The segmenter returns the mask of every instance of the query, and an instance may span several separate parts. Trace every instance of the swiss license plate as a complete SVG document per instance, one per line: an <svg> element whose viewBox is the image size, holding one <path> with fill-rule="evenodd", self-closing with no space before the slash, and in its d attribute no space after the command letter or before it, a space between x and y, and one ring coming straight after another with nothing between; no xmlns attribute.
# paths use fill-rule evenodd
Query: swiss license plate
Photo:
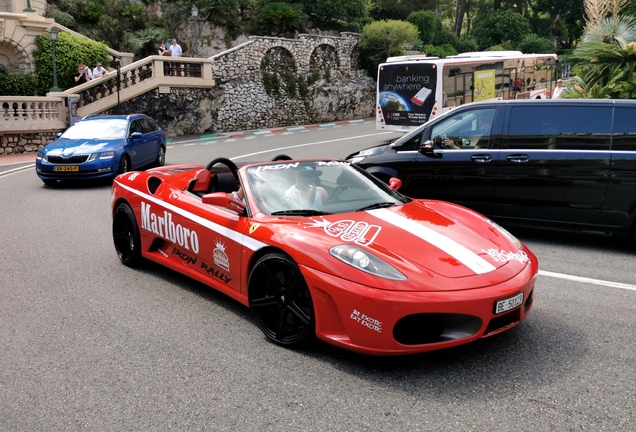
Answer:
<svg viewBox="0 0 636 432"><path fill-rule="evenodd" d="M70 172L79 171L79 166L55 166L54 169L55 171L60 172Z"/></svg>
<svg viewBox="0 0 636 432"><path fill-rule="evenodd" d="M495 314L499 314L513 309L519 306L523 303L524 293L522 292L509 298L497 301L495 307Z"/></svg>

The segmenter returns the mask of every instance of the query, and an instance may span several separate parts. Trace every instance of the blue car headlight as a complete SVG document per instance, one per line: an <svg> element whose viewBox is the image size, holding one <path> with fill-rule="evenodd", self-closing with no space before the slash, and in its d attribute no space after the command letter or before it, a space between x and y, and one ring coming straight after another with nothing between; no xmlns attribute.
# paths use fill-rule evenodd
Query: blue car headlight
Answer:
<svg viewBox="0 0 636 432"><path fill-rule="evenodd" d="M106 151L104 152L91 154L88 159L87 162L89 162L93 161L98 158L101 159L111 159L114 157L115 153L114 151Z"/></svg>
<svg viewBox="0 0 636 432"><path fill-rule="evenodd" d="M38 151L37 156L36 154L36 159L43 160L43 161L47 161L47 155L42 151Z"/></svg>
<svg viewBox="0 0 636 432"><path fill-rule="evenodd" d="M392 266L369 252L359 247L351 245L338 245L330 248L330 254L341 261L355 268L367 273L383 278L393 280L400 280L404 281L408 278Z"/></svg>

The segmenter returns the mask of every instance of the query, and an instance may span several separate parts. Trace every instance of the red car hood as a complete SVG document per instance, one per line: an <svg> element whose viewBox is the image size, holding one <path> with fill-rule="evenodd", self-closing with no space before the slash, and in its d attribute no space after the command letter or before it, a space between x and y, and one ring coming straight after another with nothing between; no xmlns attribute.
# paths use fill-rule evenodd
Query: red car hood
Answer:
<svg viewBox="0 0 636 432"><path fill-rule="evenodd" d="M307 222L300 224L306 235L311 235L312 228L324 230L330 240L321 247L350 243L368 250L389 263L405 274L422 273L433 273L448 278L459 278L490 274L492 280L506 280L519 273L532 258L524 250L520 250L509 238L491 224L482 216L462 207L439 201L415 201L406 205L349 214L311 218L311 223ZM321 243L315 236L313 240L305 238L305 250L310 242Z"/></svg>

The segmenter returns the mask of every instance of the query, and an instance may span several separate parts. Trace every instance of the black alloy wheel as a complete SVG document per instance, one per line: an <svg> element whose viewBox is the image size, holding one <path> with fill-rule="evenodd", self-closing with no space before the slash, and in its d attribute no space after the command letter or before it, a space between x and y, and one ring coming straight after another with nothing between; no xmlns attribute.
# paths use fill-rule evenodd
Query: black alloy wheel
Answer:
<svg viewBox="0 0 636 432"><path fill-rule="evenodd" d="M112 231L114 244L119 258L124 265L131 267L137 267L142 260L140 234L134 213L130 206L126 203L122 203L117 206L114 213Z"/></svg>
<svg viewBox="0 0 636 432"><path fill-rule="evenodd" d="M296 263L287 256L281 253L271 253L260 258L251 271L248 284L249 305L257 325L269 339L281 345L289 346L302 344L313 339L315 335L315 325L313 305L308 287Z"/></svg>

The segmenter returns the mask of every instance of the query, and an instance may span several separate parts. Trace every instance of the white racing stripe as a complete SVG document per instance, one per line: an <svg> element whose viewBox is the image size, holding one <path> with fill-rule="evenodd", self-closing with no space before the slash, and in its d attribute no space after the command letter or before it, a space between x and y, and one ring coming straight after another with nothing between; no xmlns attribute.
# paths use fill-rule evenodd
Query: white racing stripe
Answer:
<svg viewBox="0 0 636 432"><path fill-rule="evenodd" d="M167 203L152 196L118 182L115 182L118 186L126 190L160 206L193 222L211 230L236 242L239 243L252 250L258 250L268 245L223 226L210 221L202 217L182 209L174 205Z"/></svg>
<svg viewBox="0 0 636 432"><path fill-rule="evenodd" d="M420 238L445 252L478 274L483 274L493 271L497 268L478 255L462 245L451 239L441 234L414 221L410 220L391 211L386 209L369 210L368 213L386 222L403 229L413 235Z"/></svg>

